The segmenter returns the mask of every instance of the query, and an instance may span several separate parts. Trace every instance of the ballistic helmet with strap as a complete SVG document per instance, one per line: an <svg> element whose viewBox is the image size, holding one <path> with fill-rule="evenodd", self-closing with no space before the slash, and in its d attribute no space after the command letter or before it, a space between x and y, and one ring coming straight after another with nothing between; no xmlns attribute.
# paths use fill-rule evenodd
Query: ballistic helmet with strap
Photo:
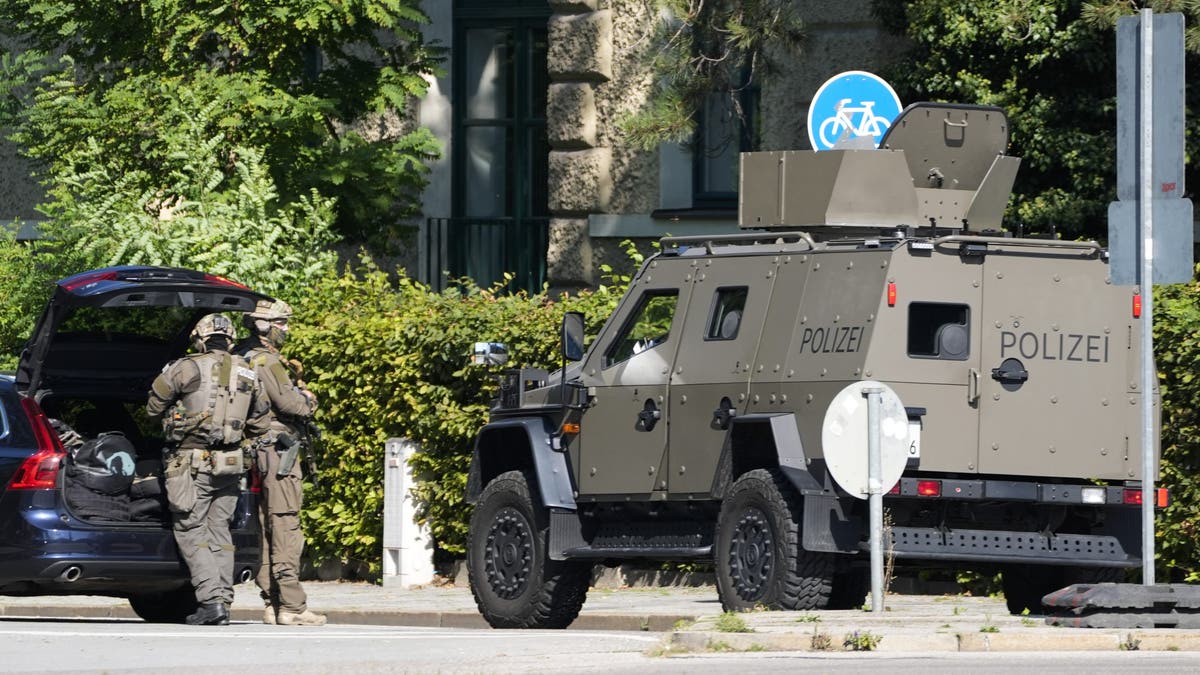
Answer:
<svg viewBox="0 0 1200 675"><path fill-rule="evenodd" d="M285 301L264 299L258 301L254 310L243 315L243 319L245 326L277 349L282 347L287 335L287 322L293 314L292 308Z"/></svg>
<svg viewBox="0 0 1200 675"><path fill-rule="evenodd" d="M199 320L191 332L190 337L197 350L201 352L207 351L207 341L214 336L224 336L231 344L235 338L235 330L232 322L226 315L216 313L206 315Z"/></svg>

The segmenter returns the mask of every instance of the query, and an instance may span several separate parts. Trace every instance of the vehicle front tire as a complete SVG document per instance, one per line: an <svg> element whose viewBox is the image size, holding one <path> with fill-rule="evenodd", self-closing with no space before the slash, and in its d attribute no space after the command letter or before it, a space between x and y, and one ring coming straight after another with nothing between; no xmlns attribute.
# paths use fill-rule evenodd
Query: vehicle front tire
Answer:
<svg viewBox="0 0 1200 675"><path fill-rule="evenodd" d="M777 469L759 469L747 473L738 478L723 501L718 519L715 561L719 597L725 611L745 611L759 608L783 610L825 609L830 600L835 563L830 554L806 551L801 546L801 507L794 489Z"/></svg>
<svg viewBox="0 0 1200 675"><path fill-rule="evenodd" d="M565 628L576 618L585 600L590 581L591 565L579 562L550 560L548 556L548 516L525 474L519 471L509 471L493 479L482 492L471 519L468 540L467 563L470 586L478 608L485 620L494 628Z"/></svg>
<svg viewBox="0 0 1200 675"><path fill-rule="evenodd" d="M193 588L189 585L185 585L173 590L135 595L128 598L131 607L136 614L146 622L155 623L182 623L186 617L196 611L198 607Z"/></svg>

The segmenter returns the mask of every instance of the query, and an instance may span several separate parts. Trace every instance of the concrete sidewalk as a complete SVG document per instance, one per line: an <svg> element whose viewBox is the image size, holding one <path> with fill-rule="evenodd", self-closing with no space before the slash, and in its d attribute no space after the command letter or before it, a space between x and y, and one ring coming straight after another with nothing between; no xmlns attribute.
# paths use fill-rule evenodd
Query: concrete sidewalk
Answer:
<svg viewBox="0 0 1200 675"><path fill-rule="evenodd" d="M1200 631L1173 629L1085 629L1048 626L1043 618L1008 615L1002 599L949 595L889 595L885 602L886 611L879 614L858 610L806 612L754 612L724 617L714 587L691 588L667 587L609 589L593 588L573 629L649 631L665 632L662 652L697 651L840 651L870 645L880 652L949 651L1109 651L1122 649L1200 651ZM305 582L311 608L328 616L331 623L441 627L486 628L468 588L459 584L406 590L354 582ZM125 600L94 596L46 597L26 598L0 597L0 617L85 618L136 619ZM233 615L234 621L261 621L261 605L253 584L238 585Z"/></svg>

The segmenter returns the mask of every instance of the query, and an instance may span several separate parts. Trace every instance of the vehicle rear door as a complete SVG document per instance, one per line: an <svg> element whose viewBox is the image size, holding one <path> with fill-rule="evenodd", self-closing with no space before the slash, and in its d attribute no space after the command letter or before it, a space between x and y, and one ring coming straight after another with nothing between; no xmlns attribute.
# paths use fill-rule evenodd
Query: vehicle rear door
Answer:
<svg viewBox="0 0 1200 675"><path fill-rule="evenodd" d="M987 255L983 309L983 372L980 402L980 472L996 474L1112 478L1127 477L1126 447L1132 399L1127 393L1128 364L1135 345L1129 290L1105 283L1107 266L1084 249L1060 247L1005 249L1003 245L992 245Z"/></svg>
<svg viewBox="0 0 1200 675"><path fill-rule="evenodd" d="M171 360L186 352L190 330L202 315L213 312L245 312L253 309L258 300L268 298L234 282L197 271L172 268L126 266L96 270L60 280L20 358L16 378L17 389L32 396L43 390L82 395L93 392L120 399L122 392L141 397L152 378Z"/></svg>
<svg viewBox="0 0 1200 675"><path fill-rule="evenodd" d="M669 492L674 495L699 497L710 493L731 418L746 411L751 369L767 312L778 265L778 255L748 255L744 256L712 256L699 261L670 384Z"/></svg>

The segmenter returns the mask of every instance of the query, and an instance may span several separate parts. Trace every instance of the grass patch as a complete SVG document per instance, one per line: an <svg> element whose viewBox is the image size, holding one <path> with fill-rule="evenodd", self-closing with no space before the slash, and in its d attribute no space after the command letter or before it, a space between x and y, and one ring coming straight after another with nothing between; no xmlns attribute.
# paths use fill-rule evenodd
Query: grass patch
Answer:
<svg viewBox="0 0 1200 675"><path fill-rule="evenodd" d="M748 633L754 631L747 624L745 620L736 612L725 612L717 617L715 624L715 628L718 632L731 633Z"/></svg>

